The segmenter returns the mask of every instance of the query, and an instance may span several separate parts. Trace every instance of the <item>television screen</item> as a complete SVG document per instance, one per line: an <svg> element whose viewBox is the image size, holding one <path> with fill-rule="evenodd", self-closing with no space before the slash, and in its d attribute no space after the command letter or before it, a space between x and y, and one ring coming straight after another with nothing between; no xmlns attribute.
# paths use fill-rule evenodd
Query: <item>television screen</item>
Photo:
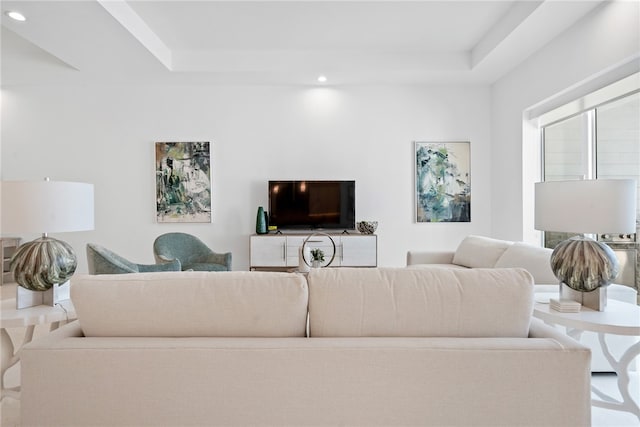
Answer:
<svg viewBox="0 0 640 427"><path fill-rule="evenodd" d="M269 181L269 225L273 225L281 229L311 229L315 228L334 229L353 229L355 225L355 181Z"/></svg>

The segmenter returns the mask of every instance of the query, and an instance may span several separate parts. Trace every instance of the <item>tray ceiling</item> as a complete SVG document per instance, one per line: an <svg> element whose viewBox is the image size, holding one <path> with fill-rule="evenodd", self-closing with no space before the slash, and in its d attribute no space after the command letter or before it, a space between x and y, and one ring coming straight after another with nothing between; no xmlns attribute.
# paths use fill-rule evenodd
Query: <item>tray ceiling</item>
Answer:
<svg viewBox="0 0 640 427"><path fill-rule="evenodd" d="M490 84L515 67L598 5L597 1L224 1L2 1L2 85L41 82L92 82L115 83L142 82L208 84L312 84L320 74L327 75L329 84L384 84L449 83ZM18 10L28 18L25 22L15 22L3 13L10 10Z"/></svg>

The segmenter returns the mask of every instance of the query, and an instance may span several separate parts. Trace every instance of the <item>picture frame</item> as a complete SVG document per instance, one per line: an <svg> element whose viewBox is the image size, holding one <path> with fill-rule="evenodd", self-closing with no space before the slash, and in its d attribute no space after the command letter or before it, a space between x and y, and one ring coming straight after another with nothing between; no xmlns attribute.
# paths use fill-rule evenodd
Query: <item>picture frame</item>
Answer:
<svg viewBox="0 0 640 427"><path fill-rule="evenodd" d="M415 193L415 221L419 223L430 222L471 222L471 204L470 141L432 142L424 142L414 141L415 173L414 189Z"/></svg>
<svg viewBox="0 0 640 427"><path fill-rule="evenodd" d="M211 166L211 142L155 142L155 149L156 215L156 222L161 223L210 223L212 219L212 211L211 207L212 193Z"/></svg>

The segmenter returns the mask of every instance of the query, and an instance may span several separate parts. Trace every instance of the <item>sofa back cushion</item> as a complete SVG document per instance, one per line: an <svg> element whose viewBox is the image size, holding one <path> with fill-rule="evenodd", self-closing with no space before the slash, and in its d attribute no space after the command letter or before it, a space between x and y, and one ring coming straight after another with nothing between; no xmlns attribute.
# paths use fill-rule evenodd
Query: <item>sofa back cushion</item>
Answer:
<svg viewBox="0 0 640 427"><path fill-rule="evenodd" d="M553 250L519 242L517 242L506 249L495 265L496 268L505 268L518 267L526 269L533 276L535 284L558 284L559 282L552 271L550 260Z"/></svg>
<svg viewBox="0 0 640 427"><path fill-rule="evenodd" d="M71 282L71 298L85 336L138 337L302 337L306 336L306 324L308 305L308 290L304 276L289 273L245 272L164 272L90 276L74 276Z"/></svg>
<svg viewBox="0 0 640 427"><path fill-rule="evenodd" d="M533 308L533 280L530 274L522 269L468 269L462 270L441 268L419 269L396 268L363 269L347 268L328 269L313 269L308 276L309 288L309 320L310 336L315 337L527 337Z"/></svg>
<svg viewBox="0 0 640 427"><path fill-rule="evenodd" d="M492 268L507 248L513 244L513 242L489 238L482 236L469 235L463 240L458 247L454 255L452 263L471 268Z"/></svg>

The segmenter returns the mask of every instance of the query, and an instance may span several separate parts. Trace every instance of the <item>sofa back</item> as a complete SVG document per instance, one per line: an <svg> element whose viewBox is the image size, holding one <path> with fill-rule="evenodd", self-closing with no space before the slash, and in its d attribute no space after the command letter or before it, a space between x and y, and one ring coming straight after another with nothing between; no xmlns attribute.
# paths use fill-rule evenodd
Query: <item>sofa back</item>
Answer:
<svg viewBox="0 0 640 427"><path fill-rule="evenodd" d="M525 269L476 269L330 268L311 270L306 281L301 274L264 272L173 272L106 275L80 275L72 278L71 295L84 336L103 337L305 337L309 312L309 337L527 337L533 306L533 279Z"/></svg>
<svg viewBox="0 0 640 427"><path fill-rule="evenodd" d="M499 268L511 268L516 267L523 268L532 274L535 284L541 285L550 284L558 285L559 281L555 276L551 268L551 260L552 249L536 246L521 242L515 242L505 250L499 259L495 263L494 267Z"/></svg>
<svg viewBox="0 0 640 427"><path fill-rule="evenodd" d="M71 296L84 336L130 337L135 336L160 337L206 336L214 337L305 337L308 300L308 288L303 276L289 273L255 272L164 272L112 275L75 275L71 281Z"/></svg>
<svg viewBox="0 0 640 427"><path fill-rule="evenodd" d="M557 286L559 282L551 268L550 258L553 250L521 242L512 242L480 236L469 235L463 240L455 251L407 251L407 266L418 268L434 266L446 266L450 268L524 268L532 274L536 285L545 285L552 284Z"/></svg>
<svg viewBox="0 0 640 427"><path fill-rule="evenodd" d="M472 268L493 268L498 260L513 243L513 242L496 239L481 236L469 235L459 245L455 252L452 262L457 265Z"/></svg>
<svg viewBox="0 0 640 427"><path fill-rule="evenodd" d="M514 242L479 236L469 235L460 243L453 256L452 263L461 266L471 268L523 268L531 273L536 284L555 284L559 283L551 268L550 258L553 251L550 249L532 245L522 242Z"/></svg>
<svg viewBox="0 0 640 427"><path fill-rule="evenodd" d="M527 337L534 303L532 276L523 269L466 269L462 270L442 268L420 269L390 268L366 269L340 268L336 269L312 269L308 276L309 290L309 331L311 337L521 337Z"/></svg>

